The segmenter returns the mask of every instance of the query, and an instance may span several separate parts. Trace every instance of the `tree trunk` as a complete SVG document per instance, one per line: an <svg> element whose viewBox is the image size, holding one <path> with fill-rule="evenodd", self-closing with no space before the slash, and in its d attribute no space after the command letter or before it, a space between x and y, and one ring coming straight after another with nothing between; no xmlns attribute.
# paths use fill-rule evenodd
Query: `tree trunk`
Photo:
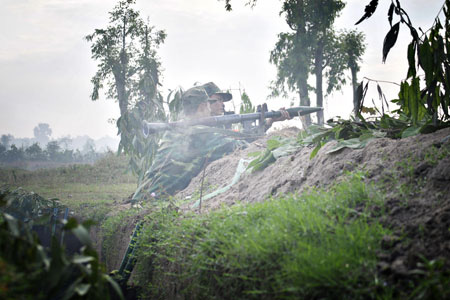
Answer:
<svg viewBox="0 0 450 300"><path fill-rule="evenodd" d="M309 50L304 48L305 43L302 42L306 35L306 28L305 30L306 23L303 12L303 1L299 1L298 5L300 20L298 20L297 28L296 33L296 43L295 47L299 49L294 53L300 53L297 58L298 62L297 63L297 86L299 94L300 102L300 106L310 106L310 101L307 81L309 73L309 55L307 54ZM311 116L308 114L300 117L302 124L304 130L311 125Z"/></svg>
<svg viewBox="0 0 450 300"><path fill-rule="evenodd" d="M123 72L120 71L119 68L114 68L113 72L115 79L115 83L116 89L119 105L120 111L120 115L123 116L125 115L128 109L128 100L126 90L125 80L125 76L123 76Z"/></svg>
<svg viewBox="0 0 450 300"><path fill-rule="evenodd" d="M299 90L300 106L310 106L310 101L308 93L308 87L307 80L305 79L300 79L298 84ZM300 118L302 122L303 128L305 129L311 125L311 117L308 113L308 115L302 116Z"/></svg>
<svg viewBox="0 0 450 300"><path fill-rule="evenodd" d="M118 99L119 103L120 111L121 116L124 116L126 113L128 109L128 101L126 95L125 84L121 82L119 83L116 82L117 91L118 95Z"/></svg>
<svg viewBox="0 0 450 300"><path fill-rule="evenodd" d="M122 48L119 54L119 64L115 66L113 70L114 78L115 76L116 89L118 96L121 117L125 116L128 110L128 98L126 90L126 73L128 69L128 56L126 50L126 38L127 32L126 34L127 24L127 19L124 15L123 20L122 45Z"/></svg>
<svg viewBox="0 0 450 300"><path fill-rule="evenodd" d="M357 67L351 67L352 84L353 90L353 112L356 119L358 119L357 112L358 114L359 107L360 105L357 93L358 84L357 81Z"/></svg>
<svg viewBox="0 0 450 300"><path fill-rule="evenodd" d="M315 65L316 87L316 105L319 107L323 107L323 76L322 78L323 72L323 42L319 41L316 49L315 56ZM324 122L324 117L323 110L318 112L317 111L318 124L323 126Z"/></svg>

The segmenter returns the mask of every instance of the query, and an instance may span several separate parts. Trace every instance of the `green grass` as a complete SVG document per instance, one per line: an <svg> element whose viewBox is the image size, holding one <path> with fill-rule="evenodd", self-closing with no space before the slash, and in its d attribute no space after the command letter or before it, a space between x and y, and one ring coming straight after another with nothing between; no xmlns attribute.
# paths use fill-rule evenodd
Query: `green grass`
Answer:
<svg viewBox="0 0 450 300"><path fill-rule="evenodd" d="M252 205L241 205L200 216L183 216L174 211L160 211L149 216L142 236L139 260L138 282L148 288L146 297L173 298L181 292L188 299L331 299L365 299L374 294L379 283L375 274L376 253L379 249L381 238L389 232L373 219L373 210L381 213L383 204L381 198L363 183L361 174L354 174L346 180L337 184L329 191L312 191L301 196L291 195Z"/></svg>
<svg viewBox="0 0 450 300"><path fill-rule="evenodd" d="M76 183L65 183L67 184L49 185L31 185L23 187L28 190L33 191L46 198L58 198L62 204L67 206L78 215L87 218L97 221L101 221L109 211L110 211L114 208L109 207L117 202L121 202L135 191L137 185L124 183L122 184L104 184L100 185L92 184L91 185Z"/></svg>
<svg viewBox="0 0 450 300"><path fill-rule="evenodd" d="M112 153L107 155L93 165L75 165L53 169L46 169L33 171L4 169L0 169L0 184L7 184L13 187L21 187L26 190L35 192L45 198L58 198L62 204L67 206L79 216L81 216L85 219L92 219L99 222L103 220L108 212L112 211L114 202L119 202L128 197L135 191L137 180L130 172L127 172L128 165L127 158L123 156L118 156Z"/></svg>
<svg viewBox="0 0 450 300"><path fill-rule="evenodd" d="M34 171L30 171L18 169L0 169L0 183L25 186L36 184L52 184L54 185L66 183L82 183L90 185L97 184L133 183L136 184L136 177L126 170L128 170L128 159L124 156L120 156L110 153L92 165L85 164L71 165L66 167L62 167L54 169L42 169Z"/></svg>

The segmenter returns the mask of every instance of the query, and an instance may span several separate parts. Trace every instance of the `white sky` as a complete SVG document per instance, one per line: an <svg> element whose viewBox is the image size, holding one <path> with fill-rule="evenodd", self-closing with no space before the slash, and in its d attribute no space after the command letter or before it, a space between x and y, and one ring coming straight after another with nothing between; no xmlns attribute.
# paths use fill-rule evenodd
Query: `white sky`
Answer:
<svg viewBox="0 0 450 300"><path fill-rule="evenodd" d="M94 102L89 99L92 87L90 80L96 69L96 64L90 57L89 44L82 38L97 28L107 27L108 13L116 4L116 0L0 0L0 125L0 134L10 133L16 137L32 137L34 127L40 122L49 123L55 137L70 135L74 136L87 134L94 138L117 135L115 125L108 123L108 119L119 117L118 105L115 101L102 99ZM144 18L148 16L157 29L164 29L168 35L159 52L163 68L163 92L178 86L189 88L196 82L214 81L222 89L243 87L253 102L258 104L266 101L269 82L275 78L276 72L275 67L269 64L269 52L274 46L279 32L288 30L283 17L279 16L281 0L259 0L254 10L244 6L242 0L234 0L232 13L224 11L224 3L213 0L158 0L148 1L138 0L137 6ZM406 48L409 41L409 33L402 26L397 44L391 52L385 65L381 64L381 52L383 39L388 30L387 13L390 0L381 0L375 16L357 26L353 25L362 15L369 0L347 0L347 5L336 23L337 28L357 29L365 33L368 44L359 78L365 77L398 82L406 75ZM410 16L414 25L429 29L444 0L405 0L401 3ZM337 92L326 99L325 117L348 116L352 108L351 89L349 85L343 92ZM268 101L270 110L289 105L290 100L272 99ZM386 84L381 86L389 99L395 98L398 88ZM234 94L235 101L240 97L237 90Z"/></svg>

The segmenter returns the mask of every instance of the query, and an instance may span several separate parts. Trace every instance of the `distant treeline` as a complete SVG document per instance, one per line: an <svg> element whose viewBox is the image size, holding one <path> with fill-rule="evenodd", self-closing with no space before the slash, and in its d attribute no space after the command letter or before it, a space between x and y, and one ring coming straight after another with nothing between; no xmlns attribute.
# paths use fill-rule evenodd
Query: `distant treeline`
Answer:
<svg viewBox="0 0 450 300"><path fill-rule="evenodd" d="M33 133L34 137L30 138L17 138L10 134L2 134L0 137L0 142L8 151L13 144L17 148L23 148L24 150L28 148L33 148L36 143L40 147L42 151L47 150L47 144L57 142L60 147L57 152L67 152L64 150L73 150L73 154L77 153L76 149L79 149L79 153L84 154L91 152L93 148L95 152L105 152L111 149L117 149L119 141L117 138L112 138L108 136L95 140L86 135L81 136L71 137L70 135L57 138L52 137L52 130L49 124L45 123L40 123L34 128ZM54 144L49 147L51 148L55 148ZM70 151L65 155L69 156ZM35 152L40 152L36 150Z"/></svg>
<svg viewBox="0 0 450 300"><path fill-rule="evenodd" d="M48 161L66 163L92 163L106 154L104 153L96 152L94 147L86 147L81 151L77 149L75 150L63 149L60 145L58 141L49 141L44 149L41 147L39 143L34 143L27 147L18 147L14 144L7 148L4 144L0 144L0 162L9 163L24 161Z"/></svg>

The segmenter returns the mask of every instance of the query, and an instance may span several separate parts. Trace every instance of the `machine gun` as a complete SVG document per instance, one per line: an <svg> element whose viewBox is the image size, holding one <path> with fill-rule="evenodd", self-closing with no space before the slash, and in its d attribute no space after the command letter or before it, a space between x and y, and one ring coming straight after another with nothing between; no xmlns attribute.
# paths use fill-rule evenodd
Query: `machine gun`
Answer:
<svg viewBox="0 0 450 300"><path fill-rule="evenodd" d="M258 106L258 112L245 114L228 114L220 116L214 116L189 120L166 123L150 123L143 120L143 130L145 136L163 131L184 128L190 126L200 125L209 126L219 126L237 123L244 123L244 131L246 128L246 124L250 123L257 120L259 121L259 125L260 131L264 132L265 118L277 118L282 116L281 111L267 111L267 107L265 104L262 106ZM321 107L311 107L301 106L299 107L294 107L286 109L292 119L292 117L307 115L324 109Z"/></svg>

